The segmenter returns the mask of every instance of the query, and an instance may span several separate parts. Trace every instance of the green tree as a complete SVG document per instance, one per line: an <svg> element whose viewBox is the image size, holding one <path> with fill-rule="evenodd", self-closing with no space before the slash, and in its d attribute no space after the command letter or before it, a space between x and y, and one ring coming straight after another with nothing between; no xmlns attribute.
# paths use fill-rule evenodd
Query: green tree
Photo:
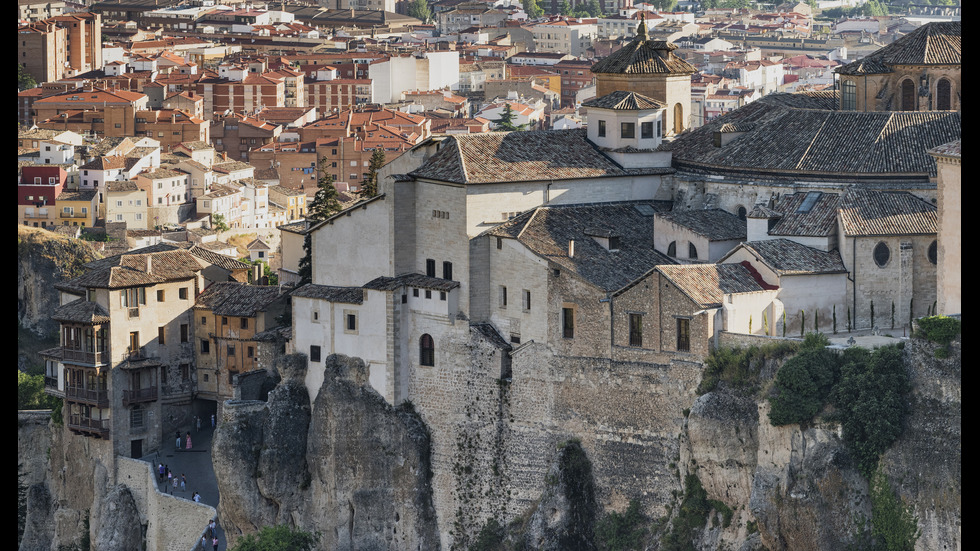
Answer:
<svg viewBox="0 0 980 551"><path fill-rule="evenodd" d="M625 551L642 548L644 539L646 537L648 520L641 511L639 501L634 499L630 503L626 511L622 514L612 511L597 522L595 530L596 547L601 551Z"/></svg>
<svg viewBox="0 0 980 551"><path fill-rule="evenodd" d="M219 231L227 231L230 229L226 222L224 215L220 214L214 214L211 216L212 222L212 227Z"/></svg>
<svg viewBox="0 0 980 551"><path fill-rule="evenodd" d="M825 348L826 336L812 332L806 338L798 354L784 363L777 373L774 385L774 394L769 400L771 408L769 415L771 424L776 426L790 424L806 424L822 409L833 389L838 376L838 361L835 353Z"/></svg>
<svg viewBox="0 0 980 551"><path fill-rule="evenodd" d="M319 539L319 534L306 532L283 525L263 527L257 534L249 534L245 536L233 547L228 551L313 551Z"/></svg>
<svg viewBox="0 0 980 551"><path fill-rule="evenodd" d="M572 9L568 1L569 0L562 0L559 4L559 13L566 16L572 13Z"/></svg>
<svg viewBox="0 0 980 551"><path fill-rule="evenodd" d="M18 402L17 406L20 410L43 409L53 409L61 400L49 395L44 392L44 378L43 374L30 375L22 371L18 370Z"/></svg>
<svg viewBox="0 0 980 551"><path fill-rule="evenodd" d="M383 167L386 161L385 153L383 147L377 147L374 151L369 162L368 172L364 174L363 196L367 198L373 197L379 194L377 176L378 171Z"/></svg>
<svg viewBox="0 0 980 551"><path fill-rule="evenodd" d="M407 9L407 14L410 16L420 20L424 23L430 22L432 18L432 13L427 0L413 0L409 5Z"/></svg>
<svg viewBox="0 0 980 551"><path fill-rule="evenodd" d="M339 195L333 184L334 177L322 170L328 161L322 157L320 166L322 167L318 181L318 189L313 200L308 206L306 220L312 225L318 222L325 220L331 215L341 210L341 206L339 202ZM303 245L304 255L300 260L298 270L301 285L312 282L312 245L311 234L308 230L305 236Z"/></svg>
<svg viewBox="0 0 980 551"><path fill-rule="evenodd" d="M516 125L513 122L516 115L515 114L509 103L505 103L504 108L499 119L492 121L498 130L511 131L518 131L525 130L527 125L526 124Z"/></svg>
<svg viewBox="0 0 980 551"><path fill-rule="evenodd" d="M23 65L18 64L18 86L19 92L37 87L38 84L32 75L27 71Z"/></svg>
<svg viewBox="0 0 980 551"><path fill-rule="evenodd" d="M536 0L524 0L523 7L529 19L536 19L544 15L544 11L538 4Z"/></svg>
<svg viewBox="0 0 980 551"><path fill-rule="evenodd" d="M584 8L588 13L590 17L597 17L602 15L603 13L602 7L598 0L588 0Z"/></svg>
<svg viewBox="0 0 980 551"><path fill-rule="evenodd" d="M870 483L870 495L872 506L872 535L880 544L876 547L888 551L912 551L915 547L915 543L921 534L913 508L905 504L901 499L892 489L885 474L880 465L873 474Z"/></svg>

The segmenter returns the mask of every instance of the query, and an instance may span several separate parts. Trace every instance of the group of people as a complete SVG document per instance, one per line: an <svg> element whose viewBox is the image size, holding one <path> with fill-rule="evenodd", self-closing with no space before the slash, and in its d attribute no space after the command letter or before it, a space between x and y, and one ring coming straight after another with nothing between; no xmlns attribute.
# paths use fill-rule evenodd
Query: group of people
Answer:
<svg viewBox="0 0 980 551"><path fill-rule="evenodd" d="M164 484L164 491L170 490L171 496L174 490L176 491L179 484L180 491L186 491L186 487L187 483L186 479L186 475L182 473L179 478L169 469L169 465L165 465L161 463L158 467L158 479L161 484Z"/></svg>
<svg viewBox="0 0 980 551"><path fill-rule="evenodd" d="M201 543L202 551L207 551L209 541L213 547L213 551L218 551L218 539L216 531L216 523L214 519L211 519L202 536Z"/></svg>
<svg viewBox="0 0 980 551"><path fill-rule="evenodd" d="M191 434L188 430L184 438L185 450L192 450L192 443ZM178 429L175 434L176 444L176 449L181 449L182 443L180 430ZM201 428L201 418L197 416L194 417L194 422L197 432L200 432ZM216 425L216 419L214 413L211 416L211 428L214 429Z"/></svg>

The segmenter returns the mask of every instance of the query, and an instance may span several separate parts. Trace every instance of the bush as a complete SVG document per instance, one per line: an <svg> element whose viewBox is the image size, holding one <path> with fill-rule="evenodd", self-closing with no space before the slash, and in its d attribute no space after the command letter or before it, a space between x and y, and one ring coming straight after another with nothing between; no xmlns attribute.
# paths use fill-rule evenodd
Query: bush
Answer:
<svg viewBox="0 0 980 551"><path fill-rule="evenodd" d="M801 348L800 353L785 362L776 375L773 395L769 400L771 408L769 415L771 424L775 426L790 424L807 424L823 408L838 376L838 360L835 353L814 343L827 339L822 335L817 336L808 336Z"/></svg>
<svg viewBox="0 0 980 551"><path fill-rule="evenodd" d="M947 345L961 333L961 323L958 319L945 316L932 316L920 318L918 322L919 331L917 331L915 336L919 338L923 338L941 345Z"/></svg>
<svg viewBox="0 0 980 551"><path fill-rule="evenodd" d="M685 495L677 516L674 520L671 532L662 539L660 549L664 551L694 551L693 539L704 526L711 508L704 490L697 475L691 473L685 477Z"/></svg>
<svg viewBox="0 0 980 551"><path fill-rule="evenodd" d="M837 409L837 417L841 424L844 442L855 458L859 469L865 476L870 478L881 454L901 435L907 410L906 397L911 387L902 359L901 349L895 345L882 347L870 352L866 349L856 347L845 350L840 371L840 379L831 396L832 402Z"/></svg>
<svg viewBox="0 0 980 551"><path fill-rule="evenodd" d="M697 391L699 396L715 390L720 382L724 382L734 388L753 389L759 382L759 373L763 362L769 359L777 359L796 352L800 345L794 341L772 342L761 346L751 346L747 348L735 348L729 347L716 349L705 359L705 369Z"/></svg>
<svg viewBox="0 0 980 551"><path fill-rule="evenodd" d="M283 525L263 527L257 535L249 534L243 537L230 551L313 551L320 535L306 532Z"/></svg>
<svg viewBox="0 0 980 551"><path fill-rule="evenodd" d="M876 548L891 551L912 551L915 547L915 543L921 534L912 507L906 505L892 489L885 474L880 467L874 473L871 480L870 493L872 508L871 531L873 536L877 541Z"/></svg>
<svg viewBox="0 0 980 551"><path fill-rule="evenodd" d="M595 531L595 541L597 548L601 551L622 551L639 550L643 548L643 541L647 534L647 525L649 521L640 510L640 503L636 500L631 500L630 504L626 511L621 514L614 511L606 515L597 523Z"/></svg>
<svg viewBox="0 0 980 551"><path fill-rule="evenodd" d="M506 531L504 527L499 524L496 518L490 518L483 527L477 536L473 544L470 544L469 551L497 551L503 548L503 542L506 536Z"/></svg>

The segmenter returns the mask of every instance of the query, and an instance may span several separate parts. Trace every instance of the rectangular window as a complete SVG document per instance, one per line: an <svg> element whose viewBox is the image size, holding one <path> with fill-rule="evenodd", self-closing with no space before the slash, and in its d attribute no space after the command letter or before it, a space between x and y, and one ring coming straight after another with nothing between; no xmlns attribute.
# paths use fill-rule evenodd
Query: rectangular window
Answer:
<svg viewBox="0 0 980 551"><path fill-rule="evenodd" d="M502 238L498 237L496 239L496 247L498 250L502 249Z"/></svg>
<svg viewBox="0 0 980 551"><path fill-rule="evenodd" d="M602 120L598 120L598 137L605 137L606 135L606 121Z"/></svg>
<svg viewBox="0 0 980 551"><path fill-rule="evenodd" d="M569 339L574 338L574 308L562 308L562 336Z"/></svg>
<svg viewBox="0 0 980 551"><path fill-rule="evenodd" d="M254 356L254 349L252 346L248 346L247 349L247 357L249 358L253 358Z"/></svg>
<svg viewBox="0 0 980 551"><path fill-rule="evenodd" d="M356 318L356 314L346 314L346 331L356 331L357 327Z"/></svg>
<svg viewBox="0 0 980 551"><path fill-rule="evenodd" d="M222 326L224 326L228 325L228 318L226 317L222 317Z"/></svg>
<svg viewBox="0 0 980 551"><path fill-rule="evenodd" d="M161 346L165 344L165 327L159 327L158 330L158 342Z"/></svg>
<svg viewBox="0 0 980 551"><path fill-rule="evenodd" d="M653 122L641 122L641 138L646 139L654 138L653 133Z"/></svg>
<svg viewBox="0 0 980 551"><path fill-rule="evenodd" d="M165 291L163 290L158 290L157 293L157 302L164 302L165 300Z"/></svg>
<svg viewBox="0 0 980 551"><path fill-rule="evenodd" d="M499 304L501 308L506 308L507 304L507 290L506 286L499 286Z"/></svg>
<svg viewBox="0 0 980 551"><path fill-rule="evenodd" d="M248 318L247 318L242 317L240 321L240 328L243 329L248 329Z"/></svg>
<svg viewBox="0 0 980 551"><path fill-rule="evenodd" d="M627 139L635 137L635 123L629 122L621 122L621 138Z"/></svg>
<svg viewBox="0 0 980 551"><path fill-rule="evenodd" d="M320 362L320 346L314 345L310 345L310 362Z"/></svg>
<svg viewBox="0 0 980 551"><path fill-rule="evenodd" d="M180 324L180 343L184 343L188 342L188 329L189 329L187 324Z"/></svg>
<svg viewBox="0 0 980 551"><path fill-rule="evenodd" d="M443 263L443 279L449 280L453 280L452 267L452 263L447 261Z"/></svg>
<svg viewBox="0 0 980 551"><path fill-rule="evenodd" d="M529 290L524 289L522 292L522 309L525 311L529 311L531 307L531 294Z"/></svg>
<svg viewBox="0 0 980 551"><path fill-rule="evenodd" d="M234 356L235 352L235 346L233 345L228 345L226 350L227 356L231 357Z"/></svg>
<svg viewBox="0 0 980 551"><path fill-rule="evenodd" d="M434 259L426 259L426 275L429 277L436 277L436 265Z"/></svg>
<svg viewBox="0 0 980 551"><path fill-rule="evenodd" d="M642 315L640 314L631 313L629 316L629 346L642 346Z"/></svg>
<svg viewBox="0 0 980 551"><path fill-rule="evenodd" d="M677 319L677 351L690 351L690 320L681 318L682 319Z"/></svg>
<svg viewBox="0 0 980 551"><path fill-rule="evenodd" d="M201 319L201 324L202 326L206 326L207 324L207 318L206 316L202 316Z"/></svg>
<svg viewBox="0 0 980 551"><path fill-rule="evenodd" d="M188 288L180 288L179 291L179 299L184 300L188 299Z"/></svg>
<svg viewBox="0 0 980 551"><path fill-rule="evenodd" d="M427 299L431 299L431 290L427 289L426 291L425 289L425 298Z"/></svg>
<svg viewBox="0 0 980 551"><path fill-rule="evenodd" d="M210 347L210 343L209 341L205 339L201 339L200 344L201 342L201 349L200 347L201 353L201 354L208 355L209 353Z"/></svg>

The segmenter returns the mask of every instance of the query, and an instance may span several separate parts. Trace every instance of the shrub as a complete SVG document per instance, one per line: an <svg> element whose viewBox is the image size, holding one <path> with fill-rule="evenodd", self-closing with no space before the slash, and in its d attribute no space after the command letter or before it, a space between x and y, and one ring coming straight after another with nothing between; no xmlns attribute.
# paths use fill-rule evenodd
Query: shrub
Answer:
<svg viewBox="0 0 980 551"><path fill-rule="evenodd" d="M907 506L893 491L883 470L879 467L874 473L871 479L870 494L872 509L871 525L872 529L872 535L877 541L877 548L889 551L912 551L915 547L915 543L921 534L911 506Z"/></svg>
<svg viewBox="0 0 980 551"><path fill-rule="evenodd" d="M673 523L672 530L661 541L660 550L665 551L694 550L693 540L697 533L705 524L711 508L704 490L697 475L691 473L685 477L685 495L680 507L678 514Z"/></svg>
<svg viewBox="0 0 980 551"><path fill-rule="evenodd" d="M771 424L775 426L790 424L806 424L823 408L837 378L838 367L835 353L823 347L818 347L813 344L821 339L826 340L826 336L815 334L820 336L808 336L798 355L786 361L777 373L774 386L774 394L769 400L771 408L769 415Z"/></svg>
<svg viewBox="0 0 980 551"><path fill-rule="evenodd" d="M866 477L870 477L878 461L878 457L901 435L906 413L906 396L911 387L905 369L900 348L893 345L878 348L872 352L855 346L844 351L840 369L840 379L831 396L832 402L837 409L837 416L841 424L843 440L855 458L859 469Z"/></svg>
<svg viewBox="0 0 980 551"><path fill-rule="evenodd" d="M961 323L958 319L945 316L933 316L920 318L918 322L919 329L915 336L919 338L923 338L941 345L947 345L961 333Z"/></svg>
<svg viewBox="0 0 980 551"><path fill-rule="evenodd" d="M306 532L283 525L263 527L257 534L247 534L229 551L313 551L320 535Z"/></svg>
<svg viewBox="0 0 980 551"><path fill-rule="evenodd" d="M638 550L643 548L643 542L648 532L647 525L649 521L641 511L639 502L633 499L625 512L621 514L614 511L606 515L597 523L595 531L595 541L597 549L601 551L619 551Z"/></svg>
<svg viewBox="0 0 980 551"><path fill-rule="evenodd" d="M700 396L716 389L719 383L723 381L734 388L745 389L752 389L757 385L761 365L765 360L780 358L796 352L799 347L798 343L790 341L768 343L762 346L752 346L745 348L724 347L714 350L705 361L705 369L697 391Z"/></svg>
<svg viewBox="0 0 980 551"><path fill-rule="evenodd" d="M506 535L506 531L504 527L499 524L496 518L490 518L482 528L473 543L469 546L469 551L495 551L501 549Z"/></svg>

